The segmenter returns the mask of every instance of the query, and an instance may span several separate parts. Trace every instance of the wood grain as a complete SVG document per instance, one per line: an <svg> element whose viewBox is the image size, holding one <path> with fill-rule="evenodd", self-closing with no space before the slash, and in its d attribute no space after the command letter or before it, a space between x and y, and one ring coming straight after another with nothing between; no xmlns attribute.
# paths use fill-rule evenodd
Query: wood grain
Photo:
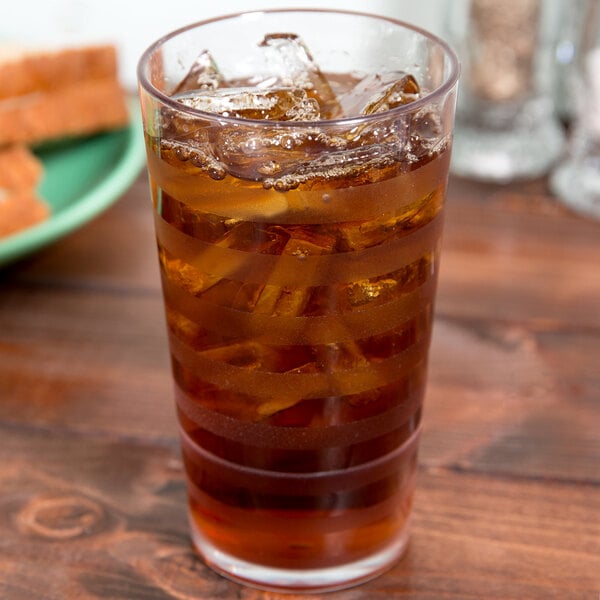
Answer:
<svg viewBox="0 0 600 600"><path fill-rule="evenodd" d="M177 441L163 312L146 181L142 176L120 201L91 223L37 255L0 273L0 598L8 600L110 599L125 600L202 599L283 600L314 597L336 600L407 599L596 599L600 591L600 316L600 225L569 213L548 196L544 181L508 186L483 185L455 179L451 183L415 507L412 539L405 558L384 576L355 589L319 596L284 595L258 591L231 583L208 570L191 550L187 532L185 490Z"/></svg>
<svg viewBox="0 0 600 600"><path fill-rule="evenodd" d="M60 438L46 430L1 428L0 462L12 465L0 473L2 496L0 508L0 590L15 600L34 598L248 598L263 599L289 596L250 591L210 573L191 553L187 533L183 480L176 447L74 435ZM446 469L420 469L412 542L405 558L385 576L356 589L326 596L353 600L383 597L404 598L481 598L481 590L487 590L485 598L589 598L600 583L600 524L596 518L600 492L597 486L498 478Z"/></svg>
<svg viewBox="0 0 600 600"><path fill-rule="evenodd" d="M600 311L597 306L600 295L600 280L598 238L600 234L600 223L569 214L543 193L542 183L530 184L531 189L516 184L502 188L489 185L468 183L457 179L452 181L449 198L438 305L440 312L491 320L504 320L533 323L543 326L559 326L600 328Z"/></svg>

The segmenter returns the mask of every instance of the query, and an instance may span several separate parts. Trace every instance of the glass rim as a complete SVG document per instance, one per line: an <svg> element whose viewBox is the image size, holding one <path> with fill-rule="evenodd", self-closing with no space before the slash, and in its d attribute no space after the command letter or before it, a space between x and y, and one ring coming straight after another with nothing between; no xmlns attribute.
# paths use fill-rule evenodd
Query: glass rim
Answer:
<svg viewBox="0 0 600 600"><path fill-rule="evenodd" d="M339 124L351 126L374 121L396 115L413 113L436 98L444 96L456 86L460 72L460 64L457 54L446 41L423 28L392 17L365 12L339 9L286 8L281 9L272 9L244 11L222 15L191 23L171 31L153 42L142 54L138 62L137 69L138 86L163 104L179 112L207 120L217 120L224 123L287 128L332 126ZM369 18L390 23L406 30L416 33L433 42L442 49L450 64L450 72L441 84L418 99L411 102L380 113L330 119L321 119L313 121L284 121L246 118L222 115L197 109L184 105L156 88L149 80L145 72L145 68L153 54L167 42L184 33L213 23L236 19L250 15L257 16L267 14L285 14L288 13L335 14Z"/></svg>

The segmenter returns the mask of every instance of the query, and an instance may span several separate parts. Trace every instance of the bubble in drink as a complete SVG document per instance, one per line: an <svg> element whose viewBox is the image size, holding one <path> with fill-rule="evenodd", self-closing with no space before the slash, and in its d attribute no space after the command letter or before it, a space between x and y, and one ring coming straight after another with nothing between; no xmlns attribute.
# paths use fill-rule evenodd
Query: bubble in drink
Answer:
<svg viewBox="0 0 600 600"><path fill-rule="evenodd" d="M337 151L348 147L350 141L344 136L326 134L313 124L307 122L305 127L299 127L291 131L283 131L275 125L273 128L261 127L259 131L255 125L241 123L238 127L217 132L217 140L212 150L227 168L229 173L240 178L264 182L265 187L275 187L275 182L281 177L295 171L297 167L305 162L308 153L316 159L332 151ZM283 184L280 190L291 189L287 184Z"/></svg>

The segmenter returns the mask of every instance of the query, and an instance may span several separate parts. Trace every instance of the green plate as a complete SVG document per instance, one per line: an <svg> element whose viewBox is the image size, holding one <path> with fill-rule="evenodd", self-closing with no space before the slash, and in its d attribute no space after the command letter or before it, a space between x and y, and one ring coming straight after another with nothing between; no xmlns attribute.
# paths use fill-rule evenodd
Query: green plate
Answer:
<svg viewBox="0 0 600 600"><path fill-rule="evenodd" d="M140 112L136 102L132 101L130 105L131 120L129 125L122 129L92 136L48 145L35 150L35 154L40 158L44 166L44 174L38 193L50 206L51 215L46 221L0 240L0 267L25 256L53 242L76 229L96 216L117 200L128 188L138 176L145 162L145 153Z"/></svg>

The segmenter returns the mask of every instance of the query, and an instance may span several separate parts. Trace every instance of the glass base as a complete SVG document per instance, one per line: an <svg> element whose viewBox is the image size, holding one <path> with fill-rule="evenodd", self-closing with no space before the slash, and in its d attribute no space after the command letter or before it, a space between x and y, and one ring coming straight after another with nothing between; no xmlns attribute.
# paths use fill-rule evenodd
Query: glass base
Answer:
<svg viewBox="0 0 600 600"><path fill-rule="evenodd" d="M505 131L488 130L458 124L454 138L451 168L452 173L469 178L500 183L505 183L515 179L533 178L544 175L561 155L565 140L565 135L560 125L554 119L549 118L539 124Z"/></svg>
<svg viewBox="0 0 600 600"><path fill-rule="evenodd" d="M410 523L410 517L400 534L384 549L364 559L343 565L319 569L304 569L298 570L269 567L245 561L221 551L208 541L198 529L190 517L191 536L194 546L210 568L232 581L264 590L278 592L313 593L335 591L359 585L375 578L389 569L402 557L408 544Z"/></svg>
<svg viewBox="0 0 600 600"><path fill-rule="evenodd" d="M560 164L552 174L550 180L550 186L553 192L563 203L576 212L600 219L600 158L596 164L589 164L571 159Z"/></svg>

